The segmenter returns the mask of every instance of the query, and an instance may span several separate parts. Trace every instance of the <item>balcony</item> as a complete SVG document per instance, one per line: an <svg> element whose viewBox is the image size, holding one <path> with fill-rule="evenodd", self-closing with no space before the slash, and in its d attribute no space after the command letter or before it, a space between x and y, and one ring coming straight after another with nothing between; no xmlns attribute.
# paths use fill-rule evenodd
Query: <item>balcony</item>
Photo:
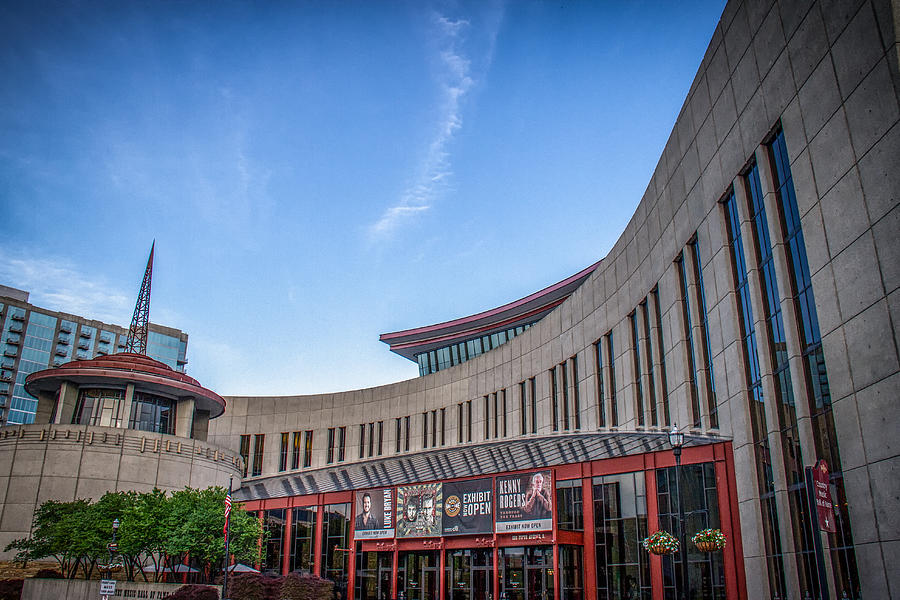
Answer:
<svg viewBox="0 0 900 600"><path fill-rule="evenodd" d="M10 337L5 340L6 344L18 346L19 345L21 341L19 337Z"/></svg>
<svg viewBox="0 0 900 600"><path fill-rule="evenodd" d="M64 364L66 361L55 359L52 364L53 364L54 367L58 367Z"/></svg>
<svg viewBox="0 0 900 600"><path fill-rule="evenodd" d="M84 330L79 331L79 336L86 339L90 339L92 337L92 333L88 332Z"/></svg>
<svg viewBox="0 0 900 600"><path fill-rule="evenodd" d="M8 348L4 351L3 356L10 357L14 358L17 357L17 351L14 349L10 349Z"/></svg>
<svg viewBox="0 0 900 600"><path fill-rule="evenodd" d="M57 348L55 352L55 355L59 356L64 357L68 355L68 353L65 349L61 348Z"/></svg>
<svg viewBox="0 0 900 600"><path fill-rule="evenodd" d="M61 325L58 332L66 334L71 334L73 330L71 326L67 325Z"/></svg>
<svg viewBox="0 0 900 600"><path fill-rule="evenodd" d="M103 349L98 349L96 353L96 356L104 356L108 355L108 351L107 351Z"/></svg>
<svg viewBox="0 0 900 600"><path fill-rule="evenodd" d="M0 374L0 382L12 382L12 375L4 372L4 373Z"/></svg>
<svg viewBox="0 0 900 600"><path fill-rule="evenodd" d="M12 333L21 334L23 331L23 327L22 329L21 325L12 324L9 328L9 332Z"/></svg>
<svg viewBox="0 0 900 600"><path fill-rule="evenodd" d="M80 342L77 346L79 350L83 350L85 351L89 350L90 347L88 343L84 342Z"/></svg>
<svg viewBox="0 0 900 600"><path fill-rule="evenodd" d="M10 314L11 319L15 321L17 321L24 322L26 317L24 313L20 314L15 313L11 315Z"/></svg>
<svg viewBox="0 0 900 600"><path fill-rule="evenodd" d="M56 342L60 345L69 345L70 341L68 338L61 337Z"/></svg>
<svg viewBox="0 0 900 600"><path fill-rule="evenodd" d="M13 370L15 365L15 361L2 361L2 363L0 363L0 368L8 370Z"/></svg>

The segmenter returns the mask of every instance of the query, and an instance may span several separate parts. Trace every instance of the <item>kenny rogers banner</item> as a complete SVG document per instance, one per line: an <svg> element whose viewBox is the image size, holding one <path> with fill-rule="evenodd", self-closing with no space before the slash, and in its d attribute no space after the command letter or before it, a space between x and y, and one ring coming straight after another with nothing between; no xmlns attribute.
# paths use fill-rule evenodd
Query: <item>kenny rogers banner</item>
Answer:
<svg viewBox="0 0 900 600"><path fill-rule="evenodd" d="M355 520L354 539L359 540L389 538L394 538L392 489L380 489L355 493Z"/></svg>
<svg viewBox="0 0 900 600"><path fill-rule="evenodd" d="M492 482L490 478L473 480L443 483L444 508L443 529L443 535L461 535L485 533L492 533Z"/></svg>
<svg viewBox="0 0 900 600"><path fill-rule="evenodd" d="M443 510L442 493L441 483L432 483L397 488L396 534L398 538L423 537L440 536Z"/></svg>
<svg viewBox="0 0 900 600"><path fill-rule="evenodd" d="M553 490L551 470L496 478L496 533L504 533L552 530Z"/></svg>

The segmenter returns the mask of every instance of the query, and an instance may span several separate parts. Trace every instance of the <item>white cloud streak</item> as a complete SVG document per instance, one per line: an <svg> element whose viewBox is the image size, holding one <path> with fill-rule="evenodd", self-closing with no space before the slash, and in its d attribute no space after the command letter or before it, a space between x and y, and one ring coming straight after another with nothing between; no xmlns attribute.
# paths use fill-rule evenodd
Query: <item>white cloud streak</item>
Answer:
<svg viewBox="0 0 900 600"><path fill-rule="evenodd" d="M29 301L35 305L127 327L138 289L129 294L115 288L100 278L83 274L65 258L51 257L38 258L13 256L0 248L0 283L30 292Z"/></svg>
<svg viewBox="0 0 900 600"><path fill-rule="evenodd" d="M464 99L475 83L471 73L471 62L460 49L464 41L463 32L469 25L469 21L463 19L453 20L436 13L431 20L436 31L440 49L438 53L440 96L439 117L434 130L434 135L410 185L405 190L396 204L386 209L379 220L370 227L370 233L374 238L384 239L394 232L398 226L412 218L429 210L437 196L446 189L453 174L448 145L462 126L462 106Z"/></svg>

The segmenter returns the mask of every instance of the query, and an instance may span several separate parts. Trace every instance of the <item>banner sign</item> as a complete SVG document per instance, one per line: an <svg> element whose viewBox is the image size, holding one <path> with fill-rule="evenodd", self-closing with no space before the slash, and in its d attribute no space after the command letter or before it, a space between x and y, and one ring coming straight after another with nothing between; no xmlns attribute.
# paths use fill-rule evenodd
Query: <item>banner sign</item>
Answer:
<svg viewBox="0 0 900 600"><path fill-rule="evenodd" d="M492 533L493 504L492 499L492 482L490 478L444 483L443 488L444 503L443 508L443 535L463 535L487 533Z"/></svg>
<svg viewBox="0 0 900 600"><path fill-rule="evenodd" d="M830 480L828 467L824 460L820 459L813 469L813 491L820 530L832 533L836 533L836 526L832 500L830 490Z"/></svg>
<svg viewBox="0 0 900 600"><path fill-rule="evenodd" d="M552 530L553 488L551 470L496 478L496 533L503 533Z"/></svg>
<svg viewBox="0 0 900 600"><path fill-rule="evenodd" d="M424 537L441 536L443 509L441 482L411 486L397 487L396 533L398 538Z"/></svg>
<svg viewBox="0 0 900 600"><path fill-rule="evenodd" d="M354 539L361 540L393 538L395 533L393 521L393 498L391 489L381 489L377 490L355 492L355 517Z"/></svg>

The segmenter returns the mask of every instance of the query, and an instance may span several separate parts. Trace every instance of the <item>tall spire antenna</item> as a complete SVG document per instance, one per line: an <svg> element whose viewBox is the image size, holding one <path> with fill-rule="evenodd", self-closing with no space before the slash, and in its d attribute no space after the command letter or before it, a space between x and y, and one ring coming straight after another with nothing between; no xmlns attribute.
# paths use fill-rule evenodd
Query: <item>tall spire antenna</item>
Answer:
<svg viewBox="0 0 900 600"><path fill-rule="evenodd" d="M146 354L149 325L149 313L152 272L155 243L154 238L151 249L129 331L125 346L125 352Z"/></svg>

